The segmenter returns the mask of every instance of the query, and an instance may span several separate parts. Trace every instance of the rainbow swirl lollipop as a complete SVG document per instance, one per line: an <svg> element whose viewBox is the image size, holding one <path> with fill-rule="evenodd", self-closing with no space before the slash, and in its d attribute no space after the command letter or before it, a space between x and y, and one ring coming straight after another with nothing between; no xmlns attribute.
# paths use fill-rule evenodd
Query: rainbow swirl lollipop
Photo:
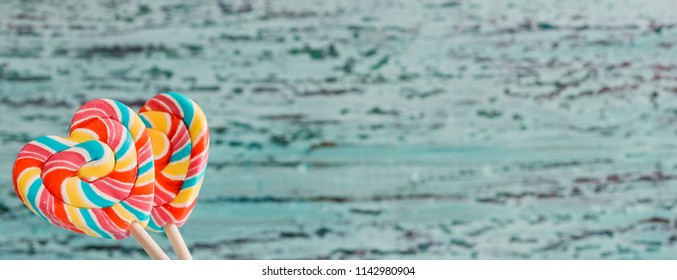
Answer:
<svg viewBox="0 0 677 280"><path fill-rule="evenodd" d="M13 181L17 195L31 211L51 223L74 232L109 239L125 239L149 221L154 191L154 165L150 140L142 121L130 108L116 101L105 99L96 99L85 104L74 114L69 131L69 137L45 136L35 139L22 148L18 155L13 168Z"/></svg>
<svg viewBox="0 0 677 280"><path fill-rule="evenodd" d="M207 162L210 136L205 115L196 103L184 95L172 91L154 96L141 108L139 115L145 124L152 143L155 166L155 194L151 216L147 228L156 231L166 231L171 242L181 259L191 259L190 255L177 229L186 222L195 204L205 173Z"/></svg>

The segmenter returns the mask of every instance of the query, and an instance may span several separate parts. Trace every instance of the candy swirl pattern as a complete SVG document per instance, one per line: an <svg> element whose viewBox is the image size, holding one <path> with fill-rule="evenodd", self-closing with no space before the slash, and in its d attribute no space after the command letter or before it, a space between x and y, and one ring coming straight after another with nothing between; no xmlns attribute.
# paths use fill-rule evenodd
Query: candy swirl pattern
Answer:
<svg viewBox="0 0 677 280"><path fill-rule="evenodd" d="M13 168L13 181L17 195L31 211L51 223L74 232L111 239L123 239L128 237L131 224L135 222L145 225L149 221L153 198L154 166L150 140L142 121L136 113L122 103L106 99L98 99L89 102L80 107L73 117L69 131L69 137L45 136L35 139L22 148L18 155Z"/></svg>
<svg viewBox="0 0 677 280"><path fill-rule="evenodd" d="M204 178L207 162L210 136L206 118L202 110L194 101L179 93L173 92L167 92L152 97L141 109L139 115L146 126L152 143L156 175L154 204L147 228L154 231L163 231L163 227L172 222L178 227L182 226L188 218L194 206Z"/></svg>

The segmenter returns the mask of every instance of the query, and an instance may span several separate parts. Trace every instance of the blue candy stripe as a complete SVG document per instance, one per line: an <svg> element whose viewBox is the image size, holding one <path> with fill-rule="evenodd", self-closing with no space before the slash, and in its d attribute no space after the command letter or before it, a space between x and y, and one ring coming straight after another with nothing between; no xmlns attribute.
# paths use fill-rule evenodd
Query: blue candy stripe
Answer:
<svg viewBox="0 0 677 280"><path fill-rule="evenodd" d="M75 146L83 149L87 152L89 156L91 161L97 160L102 158L104 154L104 148L100 142L95 140L90 140L92 141L86 141Z"/></svg>
<svg viewBox="0 0 677 280"><path fill-rule="evenodd" d="M144 164L139 166L139 168L137 172L138 175L141 175L145 173L150 171L153 167L153 161L149 161Z"/></svg>
<svg viewBox="0 0 677 280"><path fill-rule="evenodd" d="M198 175L191 178L186 179L183 184L181 190L189 189L196 186L199 182L205 175L206 171L206 168L202 170Z"/></svg>
<svg viewBox="0 0 677 280"><path fill-rule="evenodd" d="M117 101L113 101L117 107L119 112L120 112L120 121L123 125L124 126L128 128L129 124L130 114L130 108L125 105Z"/></svg>
<svg viewBox="0 0 677 280"><path fill-rule="evenodd" d="M124 140L118 151L115 151L116 159L117 160L119 160L130 151L131 148L132 150L133 144L131 138L131 136L129 137L128 138L126 134L124 138Z"/></svg>
<svg viewBox="0 0 677 280"><path fill-rule="evenodd" d="M117 202L111 201L101 196L91 187L90 183L80 180L80 186L82 191L89 201L90 202L97 206L98 208L102 208L109 207L115 204Z"/></svg>
<svg viewBox="0 0 677 280"><path fill-rule="evenodd" d="M190 156L191 152L191 145L187 144L177 152L173 154L172 155L170 160L171 162L175 162L180 161L180 160Z"/></svg>
<svg viewBox="0 0 677 280"><path fill-rule="evenodd" d="M190 99L189 99L185 96L179 93L173 92L166 92L165 94L169 95L173 99L174 99L182 110L184 115L183 119L186 126L190 127L193 121L194 115L194 109L193 104Z"/></svg>
<svg viewBox="0 0 677 280"><path fill-rule="evenodd" d="M147 128L152 128L153 126L153 125L144 115L140 114L139 116L144 124Z"/></svg>
<svg viewBox="0 0 677 280"><path fill-rule="evenodd" d="M46 146L55 151L55 153L58 152L62 151L68 148L70 148L70 146L65 144L58 140L63 140L62 138L58 137L47 136L43 136L33 140L36 142Z"/></svg>
<svg viewBox="0 0 677 280"><path fill-rule="evenodd" d="M112 236L99 227L99 226L93 218L89 212L89 209L79 209L80 212L87 226L91 229L97 233L102 237L110 239L112 239Z"/></svg>
<svg viewBox="0 0 677 280"><path fill-rule="evenodd" d="M148 218L148 214L144 214L144 213L138 210L124 201L121 201L120 204L121 205L127 210L133 214L139 221L144 221L147 216Z"/></svg>
<svg viewBox="0 0 677 280"><path fill-rule="evenodd" d="M27 202L28 201L31 205L32 209L41 217L46 220L51 222L45 215L44 216L36 203L38 201L40 189L46 188L44 186L41 178L38 178L32 182L30 186L26 195Z"/></svg>
<svg viewBox="0 0 677 280"><path fill-rule="evenodd" d="M150 218L147 224L147 228L148 228L154 231L160 231L164 230L155 222L155 219Z"/></svg>

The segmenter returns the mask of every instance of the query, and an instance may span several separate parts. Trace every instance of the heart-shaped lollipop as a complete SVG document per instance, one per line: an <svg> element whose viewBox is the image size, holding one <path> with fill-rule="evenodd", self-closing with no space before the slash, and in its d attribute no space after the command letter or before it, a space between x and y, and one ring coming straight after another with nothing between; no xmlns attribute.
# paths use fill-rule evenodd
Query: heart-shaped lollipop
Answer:
<svg viewBox="0 0 677 280"><path fill-rule="evenodd" d="M80 107L72 119L68 138L53 136L44 136L32 141L22 148L18 155L13 167L13 181L17 195L31 211L53 224L77 233L112 239L123 239L133 235L154 258L168 258L157 246L142 228L149 221L154 193L154 164L150 140L144 124L136 113L122 103L106 99L98 99L89 102Z"/></svg>
<svg viewBox="0 0 677 280"><path fill-rule="evenodd" d="M200 107L191 99L181 94L174 92L166 92L152 97L141 109L139 115L145 124L152 143L156 175L154 204L147 228L156 231L165 231L176 252L180 259L191 259L190 254L178 230L187 220L195 204L204 177L207 164L210 136L206 118Z"/></svg>

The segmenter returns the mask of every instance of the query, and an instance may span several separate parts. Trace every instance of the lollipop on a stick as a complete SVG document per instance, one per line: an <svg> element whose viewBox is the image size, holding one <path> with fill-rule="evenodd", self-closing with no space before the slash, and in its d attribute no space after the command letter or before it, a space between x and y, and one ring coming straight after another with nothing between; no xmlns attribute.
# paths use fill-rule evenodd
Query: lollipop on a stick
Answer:
<svg viewBox="0 0 677 280"><path fill-rule="evenodd" d="M193 259L178 229L186 222L194 206L203 181L207 162L210 136L205 115L199 106L194 101L183 95L172 91L154 96L141 108L139 115L145 124L152 143L155 166L155 194L151 218L146 228L156 231L165 231L179 259Z"/></svg>
<svg viewBox="0 0 677 280"><path fill-rule="evenodd" d="M30 142L19 152L13 168L13 180L16 194L32 212L53 224L77 233L111 239L124 239L132 235L153 259L169 259L143 228L149 220L154 190L154 164L149 137L141 120L136 113L126 106L116 101L105 99L98 99L89 102L80 107L72 119L68 138L53 136L44 136Z"/></svg>

